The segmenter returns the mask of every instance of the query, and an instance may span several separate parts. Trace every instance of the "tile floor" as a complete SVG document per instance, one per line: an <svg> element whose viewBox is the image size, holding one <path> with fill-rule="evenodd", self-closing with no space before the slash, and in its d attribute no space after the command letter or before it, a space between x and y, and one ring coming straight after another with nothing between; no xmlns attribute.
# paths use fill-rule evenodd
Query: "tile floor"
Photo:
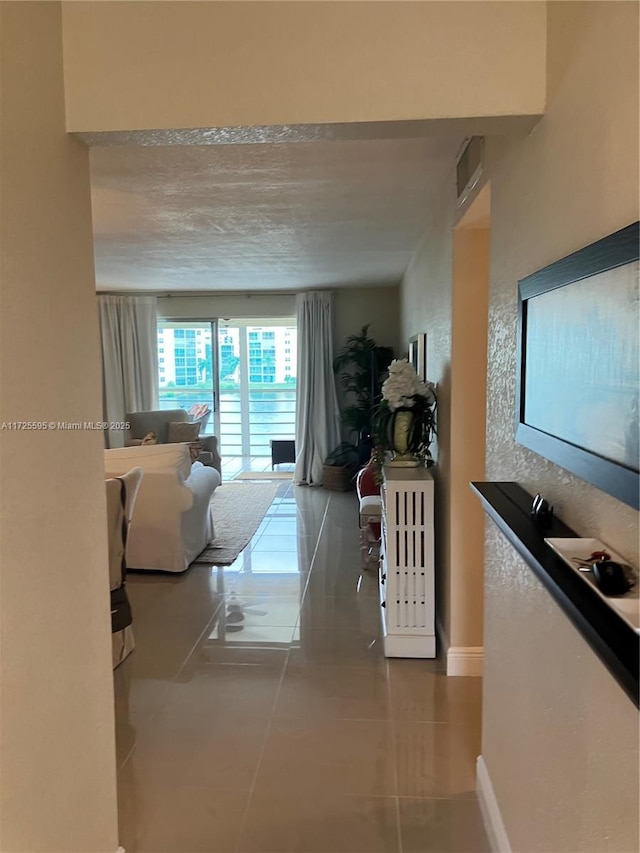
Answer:
<svg viewBox="0 0 640 853"><path fill-rule="evenodd" d="M226 457L222 456L222 477L223 481L233 479L239 472L270 472L274 470L277 472L293 472L295 465L288 463L278 463L272 470L271 460L271 456L254 456L248 457L232 456Z"/></svg>
<svg viewBox="0 0 640 853"><path fill-rule="evenodd" d="M445 677L440 661L385 659L381 647L374 573L360 573L355 495L295 486L284 480L273 504L247 550L228 568L196 566L183 575L129 574L137 649L115 672L120 842L128 853L436 853L482 853L489 850L474 792L475 759L480 750L481 679ZM249 558L275 549L280 557L275 567Z"/></svg>

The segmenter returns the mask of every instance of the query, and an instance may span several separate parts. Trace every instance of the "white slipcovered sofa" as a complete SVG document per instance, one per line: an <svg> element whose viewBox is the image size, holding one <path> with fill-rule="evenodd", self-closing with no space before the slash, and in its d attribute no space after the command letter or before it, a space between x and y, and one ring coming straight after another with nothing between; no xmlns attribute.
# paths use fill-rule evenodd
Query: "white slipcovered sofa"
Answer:
<svg viewBox="0 0 640 853"><path fill-rule="evenodd" d="M212 494L221 481L219 472L198 462L191 463L187 444L161 444L111 449L104 451L106 477L118 477L135 467L141 468L144 473L133 512L127 543L127 568L183 572L215 536L210 508Z"/></svg>

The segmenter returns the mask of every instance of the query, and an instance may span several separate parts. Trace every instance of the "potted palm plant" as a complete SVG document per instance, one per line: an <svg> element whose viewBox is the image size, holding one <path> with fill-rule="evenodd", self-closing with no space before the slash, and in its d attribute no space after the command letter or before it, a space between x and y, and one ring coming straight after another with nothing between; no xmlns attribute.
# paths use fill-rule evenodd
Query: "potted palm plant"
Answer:
<svg viewBox="0 0 640 853"><path fill-rule="evenodd" d="M356 334L348 335L344 345L334 360L333 368L338 377L343 393L344 404L341 411L341 422L348 432L355 436L354 444L357 448L359 463L364 464L369 458L372 447L372 420L375 407L381 396L381 378L387 369L393 357L393 350L389 347L381 347L368 334L369 323Z"/></svg>
<svg viewBox="0 0 640 853"><path fill-rule="evenodd" d="M359 469L370 457L372 446L371 424L376 403L380 398L381 378L394 356L391 348L378 346L375 340L368 336L369 323L357 334L349 335L334 361L333 366L343 392L343 405L341 409L341 422L354 441L342 441L325 460L323 479L325 488L342 491L355 488L355 476Z"/></svg>
<svg viewBox="0 0 640 853"><path fill-rule="evenodd" d="M327 457L323 466L323 488L335 491L351 491L355 486L355 478L359 468L359 463L357 447L351 443L346 441L340 443Z"/></svg>

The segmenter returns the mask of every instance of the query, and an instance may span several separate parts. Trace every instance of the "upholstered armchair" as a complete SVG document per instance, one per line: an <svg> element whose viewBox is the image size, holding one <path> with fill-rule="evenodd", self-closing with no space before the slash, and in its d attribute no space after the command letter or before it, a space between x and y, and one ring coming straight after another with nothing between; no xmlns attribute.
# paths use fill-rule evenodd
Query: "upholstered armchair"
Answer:
<svg viewBox="0 0 640 853"><path fill-rule="evenodd" d="M193 419L184 409L173 409L128 413L125 420L131 425L125 437L125 446L129 447L139 445L148 433L155 431L159 444L173 443L187 441L192 439L173 437L178 431L169 424L194 423L199 423L201 432L205 427L211 412L207 411L198 417ZM212 435L208 436L199 435L197 439L202 444L202 449L197 458L203 465L215 468L221 475L221 460L218 447L218 438Z"/></svg>

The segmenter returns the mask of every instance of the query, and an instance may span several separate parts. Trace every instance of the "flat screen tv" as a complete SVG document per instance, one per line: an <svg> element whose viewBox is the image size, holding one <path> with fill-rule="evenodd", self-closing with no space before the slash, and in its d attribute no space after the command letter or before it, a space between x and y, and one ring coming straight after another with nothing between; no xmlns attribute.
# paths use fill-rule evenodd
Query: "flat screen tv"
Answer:
<svg viewBox="0 0 640 853"><path fill-rule="evenodd" d="M516 442L547 458L586 481L636 509L640 508L639 341L639 225L638 221L534 273L519 281L518 366L516 377Z"/></svg>

